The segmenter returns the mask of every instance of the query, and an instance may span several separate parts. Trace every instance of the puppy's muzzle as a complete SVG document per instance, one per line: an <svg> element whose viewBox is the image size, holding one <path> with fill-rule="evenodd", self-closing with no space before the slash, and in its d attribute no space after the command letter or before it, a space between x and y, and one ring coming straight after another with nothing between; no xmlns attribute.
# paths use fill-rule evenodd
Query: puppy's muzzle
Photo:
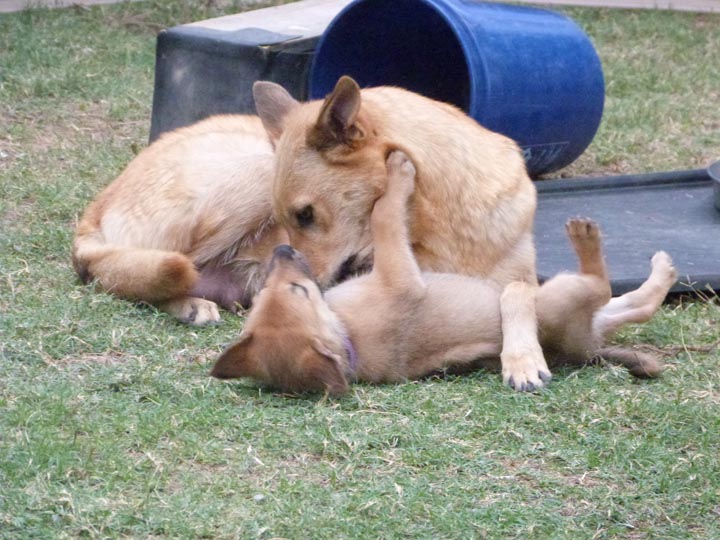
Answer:
<svg viewBox="0 0 720 540"><path fill-rule="evenodd" d="M314 277L307 261L301 252L298 251L291 246L286 244L281 244L274 249L273 254L268 266L268 275L278 266L288 267L289 266L299 271L309 278L314 280Z"/></svg>
<svg viewBox="0 0 720 540"><path fill-rule="evenodd" d="M278 259L285 259L292 260L296 258L301 254L291 246L286 244L282 244L277 246L276 246L273 252L273 260Z"/></svg>

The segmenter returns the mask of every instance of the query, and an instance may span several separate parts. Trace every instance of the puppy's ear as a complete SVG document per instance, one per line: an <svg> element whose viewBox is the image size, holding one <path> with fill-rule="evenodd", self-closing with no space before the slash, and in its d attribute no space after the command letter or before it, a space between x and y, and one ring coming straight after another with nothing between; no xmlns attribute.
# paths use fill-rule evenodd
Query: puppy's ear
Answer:
<svg viewBox="0 0 720 540"><path fill-rule="evenodd" d="M254 377L257 371L254 359L250 353L250 347L252 340L252 334L248 333L244 333L239 340L226 349L220 356L211 370L210 375L217 378L226 379L244 377Z"/></svg>
<svg viewBox="0 0 720 540"><path fill-rule="evenodd" d="M365 130L357 121L357 117L361 104L361 95L359 86L353 79L347 76L343 76L338 81L333 91L325 100L316 123L309 131L307 137L307 145L319 151L326 150L338 145L342 144L354 147L365 138Z"/></svg>
<svg viewBox="0 0 720 540"><path fill-rule="evenodd" d="M253 95L257 112L271 140L274 147L284 130L286 116L295 108L299 106L299 102L294 99L282 86L271 82L263 81L258 81L253 84Z"/></svg>
<svg viewBox="0 0 720 540"><path fill-rule="evenodd" d="M317 356L317 361L314 366L315 376L323 384L330 394L337 395L347 392L348 388L348 383L341 367L341 359L318 341L313 344L313 348Z"/></svg>

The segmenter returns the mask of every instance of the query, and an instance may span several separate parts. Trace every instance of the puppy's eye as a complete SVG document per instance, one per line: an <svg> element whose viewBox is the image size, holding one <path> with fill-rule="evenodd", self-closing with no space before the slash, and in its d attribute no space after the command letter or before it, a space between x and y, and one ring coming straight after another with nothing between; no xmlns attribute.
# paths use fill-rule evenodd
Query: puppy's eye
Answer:
<svg viewBox="0 0 720 540"><path fill-rule="evenodd" d="M310 226L314 223L314 211L312 205L308 205L295 212L295 217L300 228L306 228Z"/></svg>
<svg viewBox="0 0 720 540"><path fill-rule="evenodd" d="M304 286L300 284L293 282L289 285L291 285L291 289L293 293L302 295L306 297L307 298L309 298L309 293L308 289Z"/></svg>

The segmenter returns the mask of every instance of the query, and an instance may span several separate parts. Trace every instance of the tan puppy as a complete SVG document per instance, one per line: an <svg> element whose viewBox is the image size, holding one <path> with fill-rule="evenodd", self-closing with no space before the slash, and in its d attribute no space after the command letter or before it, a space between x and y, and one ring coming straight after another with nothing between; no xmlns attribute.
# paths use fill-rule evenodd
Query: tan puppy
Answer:
<svg viewBox="0 0 720 540"><path fill-rule="evenodd" d="M361 90L349 77L343 77L325 101L300 104L275 83L257 82L254 89L257 110L276 147L277 165L274 186L274 207L278 221L288 229L290 244L304 253L323 287L372 264L372 247L369 224L373 203L386 187L385 161L390 151L399 148L408 154L417 168L416 190L410 205L409 224L410 241L419 265L425 271L449 272L485 278L503 287L518 281L534 286L510 286L502 298L502 326L507 339L501 355L505 380L518 388L544 385L540 373L549 374L536 334L535 299L536 286L535 255L532 230L536 201L536 191L526 173L524 161L514 141L487 130L456 108L398 88L383 87Z"/></svg>
<svg viewBox="0 0 720 540"><path fill-rule="evenodd" d="M219 321L218 304L234 311L236 303L247 305L263 279L262 264L275 245L286 240L286 232L272 220L271 191L273 151L258 117L236 115L214 117L164 135L140 153L114 181L89 205L78 224L73 245L73 265L84 283L95 279L100 288L126 299L151 303L188 323L200 324Z"/></svg>
<svg viewBox="0 0 720 540"><path fill-rule="evenodd" d="M324 390L337 394L346 391L350 381L389 382L420 377L442 368L465 365L480 360L480 365L499 367L498 356L506 345L501 316L504 292L495 282L451 274L421 273L410 247L405 208L413 189L414 168L401 152L394 152L388 160L387 192L374 205L370 226L375 248L375 261L371 273L347 281L321 294L302 255L289 246L276 247L266 284L256 298L239 341L224 351L210 374L220 378L250 377L289 391ZM543 349L551 363L586 363L598 354L626 365L636 376L657 376L663 366L652 356L618 348L603 348L604 341L624 323L648 321L661 304L677 275L667 254L661 251L653 257L651 275L639 289L612 300L598 229L593 222L577 218L567 224L568 236L579 257L579 274L560 274L540 287L535 304ZM520 289L533 286L519 282L507 286ZM528 382L521 390L533 391L536 387Z"/></svg>

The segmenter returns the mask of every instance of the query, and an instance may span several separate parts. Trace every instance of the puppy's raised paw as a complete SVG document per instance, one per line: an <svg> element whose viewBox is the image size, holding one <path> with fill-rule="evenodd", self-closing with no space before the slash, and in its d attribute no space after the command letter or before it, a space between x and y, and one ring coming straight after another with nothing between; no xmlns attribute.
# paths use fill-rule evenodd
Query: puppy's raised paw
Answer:
<svg viewBox="0 0 720 540"><path fill-rule="evenodd" d="M211 301L194 297L186 297L166 302L158 306L162 310L177 318L181 322L196 326L217 323L221 320L217 304Z"/></svg>
<svg viewBox="0 0 720 540"><path fill-rule="evenodd" d="M651 261L653 275L658 277L669 289L678 279L678 273L669 254L663 251L655 253Z"/></svg>
<svg viewBox="0 0 720 540"><path fill-rule="evenodd" d="M406 154L400 150L395 150L389 154L386 163L388 178L388 190L392 192L396 190L406 196L410 196L414 190L416 170L412 162Z"/></svg>
<svg viewBox="0 0 720 540"><path fill-rule="evenodd" d="M386 164L389 175L400 174L414 178L416 171L414 165L408 156L401 150L393 150L387 157Z"/></svg>
<svg viewBox="0 0 720 540"><path fill-rule="evenodd" d="M597 223L590 219L577 217L568 220L565 226L567 234L571 241L576 245L593 244L597 244L600 239L600 229Z"/></svg>

